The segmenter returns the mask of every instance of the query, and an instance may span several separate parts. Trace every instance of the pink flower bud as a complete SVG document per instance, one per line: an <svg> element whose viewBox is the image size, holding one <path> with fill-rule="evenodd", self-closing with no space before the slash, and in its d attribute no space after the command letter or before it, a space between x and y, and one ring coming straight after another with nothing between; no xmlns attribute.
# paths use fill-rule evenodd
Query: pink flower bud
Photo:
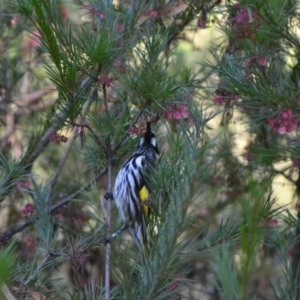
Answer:
<svg viewBox="0 0 300 300"><path fill-rule="evenodd" d="M200 18L197 23L199 28L201 28L202 29L208 27L206 26L207 22L205 19Z"/></svg>
<svg viewBox="0 0 300 300"><path fill-rule="evenodd" d="M21 210L22 214L26 215L27 214L32 214L35 208L33 204L26 204L24 208Z"/></svg>

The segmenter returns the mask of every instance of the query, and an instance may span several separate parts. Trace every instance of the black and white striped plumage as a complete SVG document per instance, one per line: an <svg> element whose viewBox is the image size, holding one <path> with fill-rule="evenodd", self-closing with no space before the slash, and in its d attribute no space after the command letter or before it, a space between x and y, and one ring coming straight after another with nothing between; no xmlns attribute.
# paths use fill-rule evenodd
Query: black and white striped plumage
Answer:
<svg viewBox="0 0 300 300"><path fill-rule="evenodd" d="M114 190L114 198L119 214L124 226L118 233L120 233L123 229L128 228L138 247L141 248L146 239L146 227L145 218L148 218L149 209L147 205L141 205L142 201L147 200L148 196L148 192L145 186L145 173L150 164L154 169L158 155L158 150L155 135L152 133L150 123L147 123L147 130L144 136L140 140L138 147L134 153L123 165L117 175Z"/></svg>

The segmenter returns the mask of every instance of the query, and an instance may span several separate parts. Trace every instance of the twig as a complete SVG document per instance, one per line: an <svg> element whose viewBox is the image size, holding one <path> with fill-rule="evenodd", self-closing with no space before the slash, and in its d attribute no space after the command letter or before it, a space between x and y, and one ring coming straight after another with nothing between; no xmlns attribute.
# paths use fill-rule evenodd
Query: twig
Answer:
<svg viewBox="0 0 300 300"><path fill-rule="evenodd" d="M17 298L15 298L5 283L3 283L1 287L1 289L3 293L7 300L17 300Z"/></svg>
<svg viewBox="0 0 300 300"><path fill-rule="evenodd" d="M89 130L96 141L98 145L104 149L107 149L104 146L102 142L97 135L90 125L86 124L88 123L79 124L74 122L70 124L73 126L80 127L88 128L87 129Z"/></svg>
<svg viewBox="0 0 300 300"><path fill-rule="evenodd" d="M57 99L55 98L51 98L53 99L47 99L47 101L41 101L35 104L29 105L31 106L19 107L19 108L16 113L16 115L28 115L33 113L31 112L37 112L41 110L43 110L49 107L53 106Z"/></svg>
<svg viewBox="0 0 300 300"><path fill-rule="evenodd" d="M49 139L51 135L55 133L59 128L59 120L64 120L66 116L65 112L60 112L53 120L52 124L46 131L42 137L39 142L30 155L26 158L25 165L31 165L31 164L39 155L43 150L48 143L49 143ZM80 88L82 91L91 84L91 79L87 76L82 82L80 86ZM93 99L90 100L88 104L86 109L84 113L84 116L88 111L90 106Z"/></svg>
<svg viewBox="0 0 300 300"><path fill-rule="evenodd" d="M110 261L111 247L110 243L106 243L105 267L105 299L108 300L110 299ZM111 228L111 223L112 216L111 212L112 208L112 199L108 199L107 204L107 235L110 236ZM112 188L111 178L112 176L112 162L111 155L108 159L107 172L108 179L107 190L109 192L111 192Z"/></svg>
<svg viewBox="0 0 300 300"><path fill-rule="evenodd" d="M108 300L110 299L110 264L111 248L110 243L106 243L105 264L105 299ZM108 136L107 141L106 153L107 155L107 174L108 178L107 187L107 192L110 193L112 192L112 164L113 152L111 146L111 141L110 136ZM111 223L112 216L111 212L112 208L112 199L108 197L107 206L107 232L108 236L110 236L111 228ZM108 111L108 107L106 91L106 87L103 83L102 87L103 91L104 103L106 114Z"/></svg>
<svg viewBox="0 0 300 300"><path fill-rule="evenodd" d="M276 170L274 167L273 170L276 174L279 174L283 176L289 181L294 184L296 184L296 180L295 182L291 177L287 175L282 171Z"/></svg>
<svg viewBox="0 0 300 300"><path fill-rule="evenodd" d="M27 159L25 164L29 164L36 159L36 158L47 144L48 144L50 135L55 133L58 128L56 121L57 119L53 121L52 126L48 129L40 140L39 144L37 145L35 149L32 153ZM101 177L106 173L106 168L101 171L93 178L86 184L80 188L75 192L69 196L65 198L51 207L51 213L55 212L56 210L65 205L74 198L76 197L84 190ZM0 237L0 245L5 244L11 237L17 233L22 231L33 223L33 219L29 219L10 228L3 233ZM56 171L56 174L59 174L66 158L67 157L63 157L59 164L61 164ZM65 115L61 112L57 118L61 118ZM52 182L51 185L50 190L53 189L54 184ZM89 108L88 105L85 112L86 114ZM65 156L67 155L68 151L67 149ZM71 147L71 145L68 146Z"/></svg>
<svg viewBox="0 0 300 300"><path fill-rule="evenodd" d="M7 230L2 234L1 233L0 242L0 247L2 244L6 244L11 237L17 233L20 232L29 226L33 223L33 220L31 219L29 219L24 222L17 224L13 226Z"/></svg>
<svg viewBox="0 0 300 300"><path fill-rule="evenodd" d="M49 87L35 91L31 93L25 94L21 94L21 99L17 98L14 98L13 101L17 106L24 107L31 105L36 102L40 100L43 96L53 92L56 91L56 87L55 86L51 86Z"/></svg>
<svg viewBox="0 0 300 300"><path fill-rule="evenodd" d="M112 190L112 162L114 153L116 152L125 140L128 134L127 131L120 140L118 144L112 150L111 144L110 137L108 137L107 142L107 149L106 147L107 155L107 173L108 179L107 188L107 192L111 194ZM111 247L111 243L106 243L105 267L105 299L108 300L110 299L110 267ZM111 235L112 201L111 197L107 197L107 236ZM108 109L106 94L106 88L103 84L104 103L106 112ZM131 127L136 123L143 113L143 110L140 110L133 121Z"/></svg>
<svg viewBox="0 0 300 300"><path fill-rule="evenodd" d="M58 176L59 176L66 161L74 144L76 133L75 133L72 138L68 144L67 148L63 156L59 162L59 163L56 170L50 183L49 190L49 196L48 198L50 199L56 184Z"/></svg>
<svg viewBox="0 0 300 300"><path fill-rule="evenodd" d="M49 142L49 140L50 136L56 132L59 128L58 121L58 119L64 119L65 115L65 113L60 113L53 121L52 125L48 128L42 137L37 145L32 152L28 157L25 162L25 165L29 165L36 159L46 146Z"/></svg>
<svg viewBox="0 0 300 300"><path fill-rule="evenodd" d="M5 131L3 135L0 139L0 148L2 149L7 145L8 141L8 139L13 132L14 132L16 128L15 119L14 121L14 116L11 114L7 113L6 118L6 126Z"/></svg>
<svg viewBox="0 0 300 300"><path fill-rule="evenodd" d="M299 255L294 255L296 256L292 256L292 263L291 261L292 270L293 286L293 293L295 290L296 294L294 299L296 300L300 300L300 288L299 284L300 280L299 274L300 266L300 259ZM295 233L295 242L293 247L298 250L300 246L300 242L299 238L300 234L300 211L298 211L297 216L297 224ZM295 182L296 189L295 193L297 197L297 204L299 204L300 196L300 170L298 170L298 177L296 181Z"/></svg>
<svg viewBox="0 0 300 300"><path fill-rule="evenodd" d="M65 205L80 194L81 192L87 188L106 173L106 168L105 168L100 172L93 178L87 183L72 194L55 204L51 207L51 213L53 213L60 208ZM32 224L33 224L34 220L33 219L29 219L25 221L13 226L4 232L0 237L0 246L3 244L7 243L10 238L17 233L20 232Z"/></svg>
<svg viewBox="0 0 300 300"><path fill-rule="evenodd" d="M47 253L47 254L42 261L35 271L36 272L32 273L24 283L24 285L28 285L28 283L34 279L38 274L40 271L44 266L50 257L54 256L55 254L55 253L51 251Z"/></svg>
<svg viewBox="0 0 300 300"><path fill-rule="evenodd" d="M88 187L105 174L106 174L107 169L105 168L102 170L93 178L86 184L79 189L75 192L69 196L65 198L56 204L51 207L51 212L53 212L65 205L70 201L76 197L84 190Z"/></svg>

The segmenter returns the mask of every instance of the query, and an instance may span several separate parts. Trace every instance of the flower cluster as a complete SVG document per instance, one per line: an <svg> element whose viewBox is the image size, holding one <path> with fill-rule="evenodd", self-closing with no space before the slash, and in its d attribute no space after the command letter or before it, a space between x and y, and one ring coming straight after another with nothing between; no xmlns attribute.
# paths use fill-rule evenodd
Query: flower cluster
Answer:
<svg viewBox="0 0 300 300"><path fill-rule="evenodd" d="M182 119L187 119L189 116L189 112L187 106L184 104L181 105L175 104L171 106L163 113L163 118L168 119L173 119L177 120Z"/></svg>
<svg viewBox="0 0 300 300"><path fill-rule="evenodd" d="M129 128L128 133L132 135L134 134L139 135L140 135L146 131L146 127L138 127L135 123L133 126Z"/></svg>
<svg viewBox="0 0 300 300"><path fill-rule="evenodd" d="M83 5L82 4L81 9L86 10L91 14L93 14L97 16L102 20L106 19L105 18L105 16L103 12L96 8L90 5Z"/></svg>
<svg viewBox="0 0 300 300"><path fill-rule="evenodd" d="M20 181L15 183L15 187L19 189L26 189L30 187L31 187L31 182L29 181Z"/></svg>
<svg viewBox="0 0 300 300"><path fill-rule="evenodd" d="M258 224L259 227L264 228L271 228L276 227L276 226L278 222L276 219L269 218L266 220L260 220Z"/></svg>
<svg viewBox="0 0 300 300"><path fill-rule="evenodd" d="M154 9L150 10L145 11L145 13L143 13L147 16L152 17L157 17L158 16L158 12L155 10Z"/></svg>
<svg viewBox="0 0 300 300"><path fill-rule="evenodd" d="M38 31L34 31L24 38L24 40L22 44L23 49L29 50L34 49L40 48L41 46L41 39L40 41L41 36L39 32Z"/></svg>
<svg viewBox="0 0 300 300"><path fill-rule="evenodd" d="M118 33L120 33L124 32L125 28L123 24L119 23L121 24L116 24L115 28Z"/></svg>
<svg viewBox="0 0 300 300"><path fill-rule="evenodd" d="M23 243L26 249L29 254L32 253L34 253L36 249L36 243L34 238L32 237L27 237L27 238L23 240Z"/></svg>
<svg viewBox="0 0 300 300"><path fill-rule="evenodd" d="M299 121L299 117L293 116L293 113L291 109L287 109L289 110L282 111L277 117L268 119L268 125L272 127L273 131L274 131L280 134L283 134L291 132L297 128L298 126Z"/></svg>
<svg viewBox="0 0 300 300"><path fill-rule="evenodd" d="M199 18L197 23L198 27L202 29L207 28L208 19L207 14L207 10L205 9L203 9L201 13L201 14L200 18Z"/></svg>
<svg viewBox="0 0 300 300"><path fill-rule="evenodd" d="M118 72L124 73L128 72L127 71L126 67L123 61L122 63L122 60L118 59L114 62L114 66L120 71Z"/></svg>
<svg viewBox="0 0 300 300"><path fill-rule="evenodd" d="M110 87L114 80L114 78L112 77L110 78L106 76L101 76L99 80L99 82L103 85L107 87Z"/></svg>
<svg viewBox="0 0 300 300"><path fill-rule="evenodd" d="M251 152L251 147L249 144L245 149L246 151L243 155L244 158L247 162L251 162L253 159L253 154Z"/></svg>
<svg viewBox="0 0 300 300"><path fill-rule="evenodd" d="M52 134L49 138L50 141L53 142L57 143L58 144L62 142L62 143L66 143L68 140L68 138L66 136L55 133L56 134Z"/></svg>
<svg viewBox="0 0 300 300"><path fill-rule="evenodd" d="M202 18L199 18L197 23L198 27L202 29L207 28L207 20L206 20Z"/></svg>
<svg viewBox="0 0 300 300"><path fill-rule="evenodd" d="M25 206L21 211L23 215L30 214L32 214L34 210L35 209L33 204L26 204Z"/></svg>
<svg viewBox="0 0 300 300"><path fill-rule="evenodd" d="M75 265L77 268L82 267L83 264L85 260L85 257L82 255L78 255L74 260Z"/></svg>
<svg viewBox="0 0 300 300"><path fill-rule="evenodd" d="M300 170L300 160L297 158L292 158L291 160L296 170Z"/></svg>
<svg viewBox="0 0 300 300"><path fill-rule="evenodd" d="M214 100L213 100L215 104L219 104L219 105L227 102L236 101L239 97L238 95L225 90L226 89L217 89L215 92L216 95L215 96Z"/></svg>
<svg viewBox="0 0 300 300"><path fill-rule="evenodd" d="M178 288L180 284L180 280L181 281L183 277L181 275L177 275L173 280L173 282L169 285L169 289L172 290L174 290Z"/></svg>
<svg viewBox="0 0 300 300"><path fill-rule="evenodd" d="M250 66L249 67L254 65L255 66L265 67L266 66L268 62L268 58L261 56L255 56L257 57L252 57L246 58L244 62L246 67Z"/></svg>
<svg viewBox="0 0 300 300"><path fill-rule="evenodd" d="M253 36L255 28L257 27L258 23L258 15L257 13L252 11L249 7L243 7L239 5L241 4L236 4L232 6L232 12L229 17L228 21L233 27L233 33L234 33L236 37L246 38L250 38Z"/></svg>

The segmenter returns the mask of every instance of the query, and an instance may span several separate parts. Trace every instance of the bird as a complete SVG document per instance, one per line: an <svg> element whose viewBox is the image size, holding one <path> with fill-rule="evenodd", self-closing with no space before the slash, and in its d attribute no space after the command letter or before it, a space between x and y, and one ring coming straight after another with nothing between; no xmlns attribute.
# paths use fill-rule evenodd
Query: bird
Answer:
<svg viewBox="0 0 300 300"><path fill-rule="evenodd" d="M147 221L150 213L149 200L149 189L146 181L147 173L152 172L155 168L159 154L156 137L152 131L150 122L147 122L147 126L145 134L140 138L138 146L133 154L121 167L116 177L113 193L113 197L123 226L111 236L113 237L119 234L123 231L128 228L129 231L139 249L143 248L147 241L146 231Z"/></svg>

